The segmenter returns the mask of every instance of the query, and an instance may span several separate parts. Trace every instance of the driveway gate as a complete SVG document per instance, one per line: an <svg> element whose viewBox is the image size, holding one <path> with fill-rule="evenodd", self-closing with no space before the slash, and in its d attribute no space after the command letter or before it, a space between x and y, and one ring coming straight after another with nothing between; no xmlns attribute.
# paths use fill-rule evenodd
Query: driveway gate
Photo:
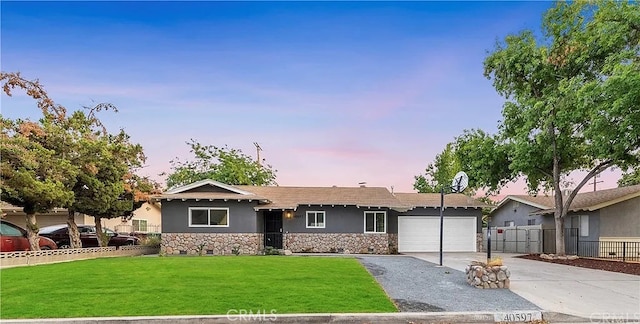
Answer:
<svg viewBox="0 0 640 324"><path fill-rule="evenodd" d="M502 227L491 227L491 250L493 251L509 253L542 253L543 249L543 235L541 225L534 225L530 226ZM483 247L486 252L487 244L487 229L483 228Z"/></svg>

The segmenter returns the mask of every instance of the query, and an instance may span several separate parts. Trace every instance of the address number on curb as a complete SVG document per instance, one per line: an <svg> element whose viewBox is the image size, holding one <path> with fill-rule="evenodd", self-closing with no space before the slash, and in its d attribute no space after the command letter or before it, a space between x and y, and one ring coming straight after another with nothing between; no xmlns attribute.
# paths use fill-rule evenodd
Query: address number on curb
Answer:
<svg viewBox="0 0 640 324"><path fill-rule="evenodd" d="M494 321L497 322L529 322L536 320L542 320L542 316L541 312L537 311L514 311L512 312L503 312L494 314Z"/></svg>

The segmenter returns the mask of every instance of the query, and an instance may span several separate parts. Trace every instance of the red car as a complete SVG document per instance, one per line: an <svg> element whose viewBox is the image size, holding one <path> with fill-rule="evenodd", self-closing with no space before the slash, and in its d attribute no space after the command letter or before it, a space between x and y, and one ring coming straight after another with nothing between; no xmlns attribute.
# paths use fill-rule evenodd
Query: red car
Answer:
<svg viewBox="0 0 640 324"><path fill-rule="evenodd" d="M4 220L1 220L0 227L0 252L26 251L30 251L30 245L27 236L27 231L20 227L14 224ZM57 246L55 242L48 238L40 236L39 239L39 246L41 250L46 250L57 249Z"/></svg>
<svg viewBox="0 0 640 324"><path fill-rule="evenodd" d="M62 249L70 248L70 240L68 232L68 225L64 224L59 225L54 225L41 228L39 234L51 239ZM82 247L98 247L98 237L95 226L89 225L77 225L80 236ZM137 245L139 244L139 238L132 236L117 233L107 228L103 228L104 233L109 236L108 246Z"/></svg>

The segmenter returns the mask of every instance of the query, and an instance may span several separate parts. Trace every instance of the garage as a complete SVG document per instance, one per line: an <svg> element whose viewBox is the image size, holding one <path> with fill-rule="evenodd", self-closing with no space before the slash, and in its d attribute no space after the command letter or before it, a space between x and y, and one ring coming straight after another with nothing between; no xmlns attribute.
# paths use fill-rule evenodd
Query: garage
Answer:
<svg viewBox="0 0 640 324"><path fill-rule="evenodd" d="M439 252L440 245L440 217L435 216L398 216L398 252ZM476 217L464 217L446 216L443 221L443 252L476 252L476 243L477 221Z"/></svg>

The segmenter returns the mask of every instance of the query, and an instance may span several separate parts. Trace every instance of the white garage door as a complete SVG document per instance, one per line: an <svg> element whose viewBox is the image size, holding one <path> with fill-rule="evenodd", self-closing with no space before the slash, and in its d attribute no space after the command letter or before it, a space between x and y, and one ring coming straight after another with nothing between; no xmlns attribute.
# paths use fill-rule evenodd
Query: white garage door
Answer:
<svg viewBox="0 0 640 324"><path fill-rule="evenodd" d="M440 218L431 216L400 216L398 219L398 252L439 252L440 238ZM444 217L443 226L443 252L476 252L476 235L477 225L475 217Z"/></svg>

